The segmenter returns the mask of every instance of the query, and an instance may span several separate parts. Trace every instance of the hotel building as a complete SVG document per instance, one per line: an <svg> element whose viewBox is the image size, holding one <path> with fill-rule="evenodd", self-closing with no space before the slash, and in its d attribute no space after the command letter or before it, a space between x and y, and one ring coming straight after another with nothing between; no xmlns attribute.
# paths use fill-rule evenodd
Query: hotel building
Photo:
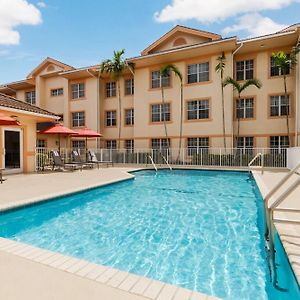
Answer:
<svg viewBox="0 0 300 300"><path fill-rule="evenodd" d="M172 73L163 79L160 75L160 68L168 64L174 64L183 73L183 124L182 141L184 147L223 147L222 103L220 74L215 71L218 57L224 53L226 61L225 77L230 76L242 82L248 79L255 78L261 80L262 89L251 86L243 93L239 108L237 108L237 96L230 85L224 88L225 106L225 126L227 147L288 147L286 114L289 114L291 146L299 146L300 119L300 64L287 75L288 100L284 96L284 86L283 77L272 59L272 53L281 50L288 52L298 43L300 35L300 25L294 25L274 34L241 40L236 37L224 38L217 34L181 26L176 26L141 52L141 55L127 60L135 65L134 73L127 70L121 80L121 113L119 109L116 84L108 75L99 75L99 66L76 68L51 58L47 58L42 62L23 80L0 85L0 92L59 115L64 125L75 130L85 127L101 132L103 136L99 144L94 140L88 141L88 147L117 148L119 124L121 123L121 148L130 149L144 149L165 147L166 141L163 118L165 118L171 148L177 148L179 143L180 121L180 80ZM55 138L38 134L37 146L55 148ZM85 139L72 138L72 147L85 147ZM237 113L240 117L240 131L237 146L234 138L237 133ZM161 86L164 85L165 105L162 105ZM289 109L285 109L287 100Z"/></svg>

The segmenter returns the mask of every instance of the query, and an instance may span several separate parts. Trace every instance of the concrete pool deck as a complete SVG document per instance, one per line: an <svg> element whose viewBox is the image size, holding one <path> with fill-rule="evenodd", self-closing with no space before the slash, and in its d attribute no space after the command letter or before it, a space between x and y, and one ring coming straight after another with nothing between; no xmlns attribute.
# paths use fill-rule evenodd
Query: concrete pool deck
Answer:
<svg viewBox="0 0 300 300"><path fill-rule="evenodd" d="M300 283L300 224L294 224L293 221L300 221L300 185L294 191L290 193L284 201L274 211L274 223L281 240L299 285ZM288 170L284 171L264 171L263 175L261 171L255 170L252 173L260 190L263 197L287 174ZM300 174L294 174L270 199L269 206L276 200L278 196L290 186L294 182L299 179ZM298 212L293 212L290 210L298 210Z"/></svg>
<svg viewBox="0 0 300 300"><path fill-rule="evenodd" d="M149 299L162 300L217 300L218 298L182 288L155 280L121 271L116 269L95 264L82 260L6 239L0 237L0 280L1 284L0 299L11 300L65 300L69 299L76 300L145 300ZM138 170L138 168L118 168L105 168L72 172L62 172L22 175L5 176L9 179L0 185L0 211L33 203L95 187L133 178L135 176L127 172Z"/></svg>

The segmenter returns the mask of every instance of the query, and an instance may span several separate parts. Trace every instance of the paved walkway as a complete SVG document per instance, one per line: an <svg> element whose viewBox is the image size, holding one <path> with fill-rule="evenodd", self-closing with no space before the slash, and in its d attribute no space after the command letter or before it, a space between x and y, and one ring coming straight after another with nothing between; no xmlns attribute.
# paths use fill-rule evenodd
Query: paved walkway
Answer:
<svg viewBox="0 0 300 300"><path fill-rule="evenodd" d="M144 300L148 299L165 300L217 300L217 298L150 279L111 268L98 265L81 260L6 239L0 238L0 299L11 300L101 300ZM63 172L39 174L7 176L7 181L0 186L0 211L22 205L50 198L123 180L133 178L132 174L126 172L136 170L136 168L103 168L99 169L70 172Z"/></svg>
<svg viewBox="0 0 300 300"><path fill-rule="evenodd" d="M284 201L279 205L277 210L275 210L274 214L275 226L279 235L299 284L300 284L300 224L292 224L291 221L300 221L300 213L292 212L285 210L300 210L300 186L290 193ZM265 171L262 175L260 171L253 171L253 174L263 196L264 196L286 175L288 171ZM292 183L299 179L300 174L295 174L284 184L281 187L270 199L269 206L289 187Z"/></svg>

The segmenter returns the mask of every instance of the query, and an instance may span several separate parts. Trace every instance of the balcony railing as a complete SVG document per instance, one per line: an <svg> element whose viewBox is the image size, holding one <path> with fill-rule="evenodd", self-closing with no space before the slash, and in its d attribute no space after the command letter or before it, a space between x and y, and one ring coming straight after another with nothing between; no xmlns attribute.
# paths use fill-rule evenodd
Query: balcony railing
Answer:
<svg viewBox="0 0 300 300"><path fill-rule="evenodd" d="M252 159L259 153L263 154L256 159L254 166L260 166L262 158L264 162L264 167L277 168L287 168L287 149L256 148L252 149L245 149L233 148L229 149L217 148L186 148L181 150L172 148L168 150L164 149L159 150L155 149L136 149L132 151L124 149L117 150L113 149L92 149L95 153L99 161L111 161L115 164L148 165L152 164L149 157L150 156L157 167L166 166L166 160L170 166L188 166L211 167L228 167L247 168ZM44 168L52 165L51 156L51 150L56 150L58 149L36 148L36 170L43 170ZM61 149L60 153L65 162L72 162L72 149ZM84 149L76 149L80 154L82 161L89 160L89 156Z"/></svg>

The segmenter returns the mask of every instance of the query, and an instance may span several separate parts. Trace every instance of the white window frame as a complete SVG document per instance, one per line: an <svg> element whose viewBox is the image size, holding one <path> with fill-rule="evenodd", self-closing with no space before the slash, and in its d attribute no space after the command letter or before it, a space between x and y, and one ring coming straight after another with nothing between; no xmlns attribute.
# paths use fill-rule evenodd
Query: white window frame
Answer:
<svg viewBox="0 0 300 300"><path fill-rule="evenodd" d="M105 87L106 98L109 98L116 97L116 82L114 81L109 81L111 82L106 82Z"/></svg>
<svg viewBox="0 0 300 300"><path fill-rule="evenodd" d="M79 111L81 112L72 112L72 126L73 128L80 127L84 127L85 125L85 112L83 111Z"/></svg>
<svg viewBox="0 0 300 300"><path fill-rule="evenodd" d="M134 78L128 78L130 79L125 79L125 95L134 95Z"/></svg>
<svg viewBox="0 0 300 300"><path fill-rule="evenodd" d="M171 72L169 71L167 76L161 76L161 74L159 70L155 70L151 71L151 87L152 89L161 88L163 84L163 87L170 87L171 83ZM156 74L156 78L154 78L154 74ZM155 81L155 85L154 83ZM158 85L157 83L158 81Z"/></svg>
<svg viewBox="0 0 300 300"><path fill-rule="evenodd" d="M117 149L117 141L115 140L106 140L106 149L113 150Z"/></svg>
<svg viewBox="0 0 300 300"><path fill-rule="evenodd" d="M51 97L53 97L62 96L63 94L63 88L59 88L55 89L51 89L50 93Z"/></svg>
<svg viewBox="0 0 300 300"><path fill-rule="evenodd" d="M283 99L285 99L285 95L273 95L271 96L270 97L270 117L277 117L286 116L286 114L282 114L282 107L286 107L286 105L283 106L282 103ZM287 95L288 107L288 115L290 115L290 95ZM278 114L274 115L272 115L272 107L278 108ZM274 99L277 98L276 101L278 101L278 105L272 105L272 99Z"/></svg>
<svg viewBox="0 0 300 300"><path fill-rule="evenodd" d="M85 97L85 84L84 82L80 82L78 83L72 83L71 86L71 95L72 99L79 99Z"/></svg>
<svg viewBox="0 0 300 300"><path fill-rule="evenodd" d="M110 111L106 111L106 119L105 121L106 127L113 127L117 126L117 112L114 110Z"/></svg>
<svg viewBox="0 0 300 300"><path fill-rule="evenodd" d="M162 104L162 103L160 104L151 104L151 123L159 123L164 121L164 118L166 118L165 122L166 121L167 122L171 121L171 105L170 103L166 103ZM158 120L154 120L153 116L157 116L158 118ZM155 111L152 109L157 108Z"/></svg>
<svg viewBox="0 0 300 300"><path fill-rule="evenodd" d="M238 112L242 110L242 116L239 117L241 119L250 119L254 118L254 98L244 98L240 99L236 99L236 119L238 119ZM248 116L247 113L249 108L250 109L252 110L252 116ZM250 104L252 101L252 105L248 106L249 102ZM238 107L238 103L240 101L239 105ZM242 107L241 105L242 103Z"/></svg>
<svg viewBox="0 0 300 300"><path fill-rule="evenodd" d="M125 125L128 126L133 126L134 124L134 109L132 108L130 109L125 109ZM126 114L129 113L129 116ZM130 122L127 122L128 121Z"/></svg>
<svg viewBox="0 0 300 300"><path fill-rule="evenodd" d="M202 99L198 100L191 100L187 102L187 119L188 121L193 120L205 120L210 118L210 103L209 99ZM195 112L196 110L196 118L190 118L189 116L189 112ZM208 110L208 112L207 117L203 117L201 116L201 112L206 111ZM196 103L196 109L194 109L194 105L193 104L193 109L189 108L189 104L194 103L192 102ZM205 105L201 104L201 102L205 102ZM202 107L203 106L205 107Z"/></svg>
<svg viewBox="0 0 300 300"><path fill-rule="evenodd" d="M236 61L236 80L241 81L247 80L249 79L253 79L254 77L254 59L246 59L248 60L244 60ZM243 72L243 77L242 79L237 77L238 72ZM247 73L248 71L252 71L252 76L249 78L247 78ZM238 65L239 63L243 63L243 68L239 69L238 70ZM247 66L247 62L250 65L252 65L252 67ZM251 61L253 63L251 64L250 63Z"/></svg>
<svg viewBox="0 0 300 300"><path fill-rule="evenodd" d="M36 105L36 91L34 90L30 91L25 92L25 99L26 103L33 105Z"/></svg>
<svg viewBox="0 0 300 300"><path fill-rule="evenodd" d="M206 62L205 62L194 64L189 64L187 67L187 83L190 84L202 82L206 82L210 80L210 62L208 61ZM194 81L190 82L189 77L189 76L193 76L191 75L196 75L196 81ZM201 79L201 76L204 74L208 75L206 79L204 80ZM208 66L207 70L203 71L202 69L201 71L203 65ZM192 67L193 68L196 68L195 72L191 72Z"/></svg>

